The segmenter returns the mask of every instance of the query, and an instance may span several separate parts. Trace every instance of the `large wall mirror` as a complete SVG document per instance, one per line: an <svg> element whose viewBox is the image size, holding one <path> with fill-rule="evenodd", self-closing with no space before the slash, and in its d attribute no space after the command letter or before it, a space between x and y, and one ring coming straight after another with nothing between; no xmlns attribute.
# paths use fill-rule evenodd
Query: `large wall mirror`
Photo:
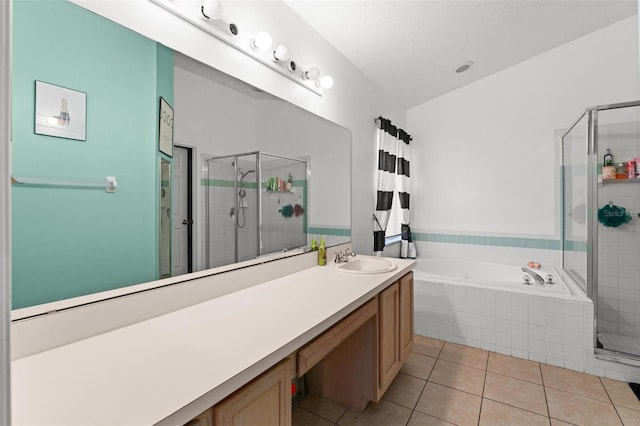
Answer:
<svg viewBox="0 0 640 426"><path fill-rule="evenodd" d="M324 236L329 246L350 241L350 131L211 68L69 2L13 0L13 93L12 174L20 183L12 184L12 308L16 309L94 293L249 260L270 259L270 255L308 246L313 237ZM35 133L36 108L42 101L51 126L71 126L86 112L85 140L64 137L65 132ZM159 114L161 97L173 110L173 151L160 150ZM54 99L36 98L36 80L56 87ZM108 175L118 179L115 193L99 187ZM65 93L86 95L83 109Z"/></svg>

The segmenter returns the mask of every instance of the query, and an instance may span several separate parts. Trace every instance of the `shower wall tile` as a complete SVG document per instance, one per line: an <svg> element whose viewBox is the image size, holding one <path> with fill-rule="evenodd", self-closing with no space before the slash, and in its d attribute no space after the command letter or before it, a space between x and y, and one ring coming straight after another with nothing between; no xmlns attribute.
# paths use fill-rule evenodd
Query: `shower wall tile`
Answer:
<svg viewBox="0 0 640 426"><path fill-rule="evenodd" d="M640 302L640 280L640 221L633 220L629 223L614 229L598 224L598 299L599 305L597 315L601 331L615 333L627 336L640 337ZM640 133L637 123L618 123L602 128L598 143L611 149L615 162L627 161L635 157L638 153ZM598 205L602 206L610 201L617 205L625 207L635 220L640 209L640 180L608 183L598 188ZM618 311L617 319L614 311Z"/></svg>

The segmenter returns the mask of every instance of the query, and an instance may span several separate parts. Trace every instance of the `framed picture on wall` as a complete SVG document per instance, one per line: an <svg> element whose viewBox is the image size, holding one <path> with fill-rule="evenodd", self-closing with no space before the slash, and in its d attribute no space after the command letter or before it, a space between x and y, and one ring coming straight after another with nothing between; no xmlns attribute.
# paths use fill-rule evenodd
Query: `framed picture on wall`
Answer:
<svg viewBox="0 0 640 426"><path fill-rule="evenodd" d="M161 97L160 100L159 123L159 150L166 155L172 157L173 155L173 138L174 116L174 109L167 103L165 99Z"/></svg>
<svg viewBox="0 0 640 426"><path fill-rule="evenodd" d="M35 81L35 133L38 134L83 141L86 141L86 107L87 97L86 93L39 81Z"/></svg>

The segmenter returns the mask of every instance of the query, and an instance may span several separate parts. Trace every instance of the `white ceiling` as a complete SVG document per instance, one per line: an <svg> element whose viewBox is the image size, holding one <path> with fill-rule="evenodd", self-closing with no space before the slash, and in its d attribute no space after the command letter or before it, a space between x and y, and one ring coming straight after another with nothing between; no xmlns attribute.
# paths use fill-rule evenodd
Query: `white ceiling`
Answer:
<svg viewBox="0 0 640 426"><path fill-rule="evenodd" d="M637 13L637 0L367 0L285 0L290 7L376 84L406 108L410 108L544 52ZM474 61L475 65L465 73L456 74L455 69L465 61Z"/></svg>

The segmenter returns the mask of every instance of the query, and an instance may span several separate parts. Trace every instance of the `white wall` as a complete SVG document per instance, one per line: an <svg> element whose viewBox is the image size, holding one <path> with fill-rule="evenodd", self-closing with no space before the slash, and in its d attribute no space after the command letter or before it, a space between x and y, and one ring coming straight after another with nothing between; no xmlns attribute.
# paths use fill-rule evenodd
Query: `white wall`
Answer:
<svg viewBox="0 0 640 426"><path fill-rule="evenodd" d="M309 227L349 228L350 218L342 206L349 205L351 197L349 183L345 173L337 172L349 169L351 159L348 151L340 149L336 144L348 138L346 129L331 125L309 114L301 114L299 109L283 102L262 101L258 103L257 124L260 133L257 137L261 146L267 146L270 153L291 157L308 159L310 172L308 210Z"/></svg>
<svg viewBox="0 0 640 426"><path fill-rule="evenodd" d="M558 130L567 128L587 106L640 99L637 20L634 16L411 109L407 113L407 127L414 140L413 147L414 159L412 169L414 183L413 229L425 232L510 236L559 239L559 143L554 137Z"/></svg>
<svg viewBox="0 0 640 426"><path fill-rule="evenodd" d="M225 15L237 22L244 31L254 34L262 30L267 30L272 34L274 41L286 43L300 64L316 64L323 71L334 76L335 86L321 97L301 87L261 64L237 51L148 1L118 1L72 0L77 4L126 26L169 47L225 72L351 130L352 138L352 192L351 207L352 239L355 250L362 253L371 253L373 248L371 214L374 208L375 134L374 118L380 115L390 118L399 126L405 128L405 111L391 98L384 94L332 46L312 29L282 1L245 1L225 2Z"/></svg>

